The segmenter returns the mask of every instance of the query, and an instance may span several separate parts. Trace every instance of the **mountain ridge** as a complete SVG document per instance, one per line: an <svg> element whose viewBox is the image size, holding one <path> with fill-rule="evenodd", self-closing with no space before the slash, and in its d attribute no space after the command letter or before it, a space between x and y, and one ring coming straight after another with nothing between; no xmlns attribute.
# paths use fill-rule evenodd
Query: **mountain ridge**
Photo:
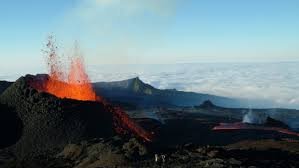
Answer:
<svg viewBox="0 0 299 168"><path fill-rule="evenodd" d="M132 78L124 80L119 81L105 82L97 82L93 83L94 86L101 85L104 87L117 88L126 90L130 90L136 93L153 94L151 93L156 92L159 90L152 86L143 82L139 77L134 77L136 78Z"/></svg>
<svg viewBox="0 0 299 168"><path fill-rule="evenodd" d="M139 77L135 77L130 79L118 81L106 82L97 82L92 84L97 94L101 95L113 101L129 103L137 104L141 106L189 106L200 105L203 101L209 100L218 105L227 106L229 107L232 106L240 105L240 101L229 98L218 96L200 93L191 92L179 91L175 89L159 89L154 87L149 84L143 82Z"/></svg>
<svg viewBox="0 0 299 168"><path fill-rule="evenodd" d="M142 81L138 76L134 78L119 81L105 82L96 82L92 83L96 93L111 101L130 104L134 104L142 107L147 106L163 107L164 106L197 106L208 100L212 101L215 105L225 107L232 108L236 108L247 107L250 103L252 108L266 108L273 107L272 102L253 100L239 99L220 96L201 93L181 91L174 89L159 89L152 86ZM8 87L14 82L0 81L0 94Z"/></svg>

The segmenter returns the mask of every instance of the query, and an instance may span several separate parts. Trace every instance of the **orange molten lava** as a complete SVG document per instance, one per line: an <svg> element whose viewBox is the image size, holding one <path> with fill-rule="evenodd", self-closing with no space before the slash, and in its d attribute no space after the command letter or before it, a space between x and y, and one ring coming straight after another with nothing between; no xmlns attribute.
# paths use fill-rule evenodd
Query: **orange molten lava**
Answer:
<svg viewBox="0 0 299 168"><path fill-rule="evenodd" d="M65 81L60 81L63 77L64 73L61 72L60 69L54 69L55 71L50 73L50 79L46 82L45 87L45 91L54 95L61 98L68 98L72 99L81 100L96 101L96 94L93 89L87 74L85 72L85 68L80 58L75 58L75 60L73 60L72 59L69 73L67 75L67 80Z"/></svg>
<svg viewBox="0 0 299 168"><path fill-rule="evenodd" d="M83 57L80 56L77 45L76 45L74 50L74 54L71 58L69 67L63 67L60 59L57 53L57 48L54 43L52 35L50 37L47 46L49 50L45 52L47 53L48 63L50 74L49 72L50 77L45 84L44 88L46 92L50 93L58 97L63 98L68 98L72 99L81 100L96 101L96 95L93 89L88 76L86 72L85 67L83 61Z"/></svg>
<svg viewBox="0 0 299 168"><path fill-rule="evenodd" d="M89 78L86 72L83 60L83 57L79 54L77 46L75 48L75 53L71 58L69 68L63 67L61 60L56 52L57 48L54 44L53 38L54 37L50 36L47 46L49 50L44 52L47 54L49 71L50 71L48 80L45 81L39 89L46 92L54 95L61 98L68 98L77 100L90 101L97 101L104 104L105 108L113 114L115 129L117 133L124 134L131 132L147 141L151 141L153 139L153 135L145 130L141 127L133 120L120 108L114 107L108 103L103 99L101 97L97 96L92 86Z"/></svg>

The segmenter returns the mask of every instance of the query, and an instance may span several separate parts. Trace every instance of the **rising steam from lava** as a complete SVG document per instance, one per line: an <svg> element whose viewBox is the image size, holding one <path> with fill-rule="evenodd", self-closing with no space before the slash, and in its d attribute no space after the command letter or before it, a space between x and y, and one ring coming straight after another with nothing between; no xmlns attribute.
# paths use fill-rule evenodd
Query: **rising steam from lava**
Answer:
<svg viewBox="0 0 299 168"><path fill-rule="evenodd" d="M250 111L243 116L243 121L242 121L243 123L256 124L261 124L259 125L266 123L266 121L269 116L266 114L262 112L256 112L251 109L248 110Z"/></svg>

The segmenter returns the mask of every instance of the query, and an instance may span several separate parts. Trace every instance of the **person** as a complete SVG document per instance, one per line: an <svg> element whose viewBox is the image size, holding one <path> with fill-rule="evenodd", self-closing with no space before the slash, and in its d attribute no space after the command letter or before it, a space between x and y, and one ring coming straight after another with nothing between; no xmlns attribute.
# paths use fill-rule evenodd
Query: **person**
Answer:
<svg viewBox="0 0 299 168"><path fill-rule="evenodd" d="M164 163L166 160L166 156L165 155L161 155L162 162ZM157 154L155 154L155 162L158 162L159 160L159 155Z"/></svg>
<svg viewBox="0 0 299 168"><path fill-rule="evenodd" d="M165 155L161 155L162 161L164 164L166 156Z"/></svg>
<svg viewBox="0 0 299 168"><path fill-rule="evenodd" d="M155 154L155 162L158 162L159 158L158 159L158 154Z"/></svg>

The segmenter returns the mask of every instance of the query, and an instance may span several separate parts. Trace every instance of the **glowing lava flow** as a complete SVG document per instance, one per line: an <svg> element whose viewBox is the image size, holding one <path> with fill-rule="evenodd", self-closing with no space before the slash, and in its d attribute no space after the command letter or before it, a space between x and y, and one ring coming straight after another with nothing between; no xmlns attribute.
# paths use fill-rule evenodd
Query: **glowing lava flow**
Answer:
<svg viewBox="0 0 299 168"><path fill-rule="evenodd" d="M48 60L49 72L49 78L43 82L41 86L37 86L37 84L33 84L40 90L54 95L60 98L68 98L77 100L90 101L96 101L100 103L104 104L105 108L113 114L114 122L114 126L117 133L124 134L132 133L138 136L147 141L152 141L153 135L145 130L141 127L125 113L122 109L118 107L114 107L99 96L97 96L92 86L84 66L83 59L78 53L77 46L75 49L75 55L71 59L71 60L68 72L61 64L61 61L56 52L57 47L54 45L52 36L50 37L47 46L50 51L46 51L47 56Z"/></svg>
<svg viewBox="0 0 299 168"><path fill-rule="evenodd" d="M221 123L217 126L215 126L212 130L216 131L227 130L259 130L270 131L274 131L285 134L289 135L298 136L299 138L299 133L291 131L287 129L278 127L270 127L258 125L252 125L240 122L236 122L238 123Z"/></svg>

